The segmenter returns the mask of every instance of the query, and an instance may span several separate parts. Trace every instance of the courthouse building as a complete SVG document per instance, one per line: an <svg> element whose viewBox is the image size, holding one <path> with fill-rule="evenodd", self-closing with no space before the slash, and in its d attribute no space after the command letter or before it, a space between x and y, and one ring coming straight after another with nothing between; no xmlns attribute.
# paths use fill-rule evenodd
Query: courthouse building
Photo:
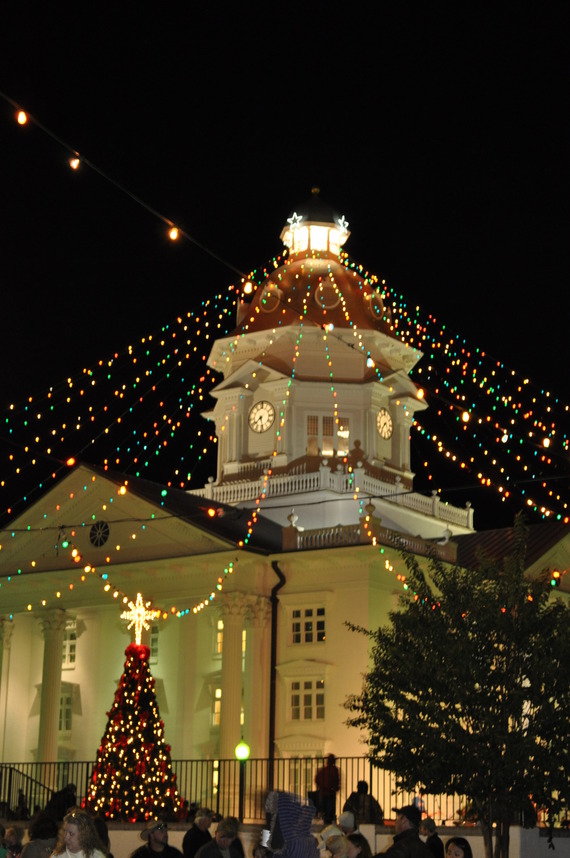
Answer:
<svg viewBox="0 0 570 858"><path fill-rule="evenodd" d="M255 290L245 284L234 331L213 342L208 364L219 376L205 420L212 421L218 440L217 471L202 489L186 492L80 463L12 522L0 549L0 760L5 761L94 760L132 635L121 615L140 593L145 604L160 612L145 631L160 710L173 759L229 759L242 736L256 758L365 755L359 732L346 726L346 696L359 692L368 661L368 639L349 630L346 622L372 629L385 622L402 592L402 547L426 557L431 550L448 562L474 555L474 510L443 503L438 496L415 493L410 458L410 430L415 413L428 407L409 374L422 355L395 335L377 283L359 268L347 265L340 248L349 236L348 224L314 196L288 219L281 235L288 255ZM544 526L529 556L530 574L568 557L567 528ZM501 537L480 534L492 548Z"/></svg>

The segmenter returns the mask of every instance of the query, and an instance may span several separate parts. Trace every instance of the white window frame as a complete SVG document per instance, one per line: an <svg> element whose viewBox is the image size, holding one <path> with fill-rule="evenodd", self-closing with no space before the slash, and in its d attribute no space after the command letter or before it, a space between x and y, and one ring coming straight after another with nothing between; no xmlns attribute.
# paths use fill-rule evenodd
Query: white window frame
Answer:
<svg viewBox="0 0 570 858"><path fill-rule="evenodd" d="M60 735L70 735L72 730L73 720L73 688L62 687L60 696L59 717L58 731Z"/></svg>
<svg viewBox="0 0 570 858"><path fill-rule="evenodd" d="M291 612L290 635L290 643L295 646L306 644L310 645L324 643L326 640L326 610L324 605L315 605L304 607L292 607Z"/></svg>
<svg viewBox="0 0 570 858"><path fill-rule="evenodd" d="M67 670L74 669L76 665L77 651L77 621L73 619L66 621L63 640L62 653L62 669Z"/></svg>
<svg viewBox="0 0 570 858"><path fill-rule="evenodd" d="M312 722L325 720L325 678L309 677L304 677L290 680L289 697L289 720L293 722Z"/></svg>

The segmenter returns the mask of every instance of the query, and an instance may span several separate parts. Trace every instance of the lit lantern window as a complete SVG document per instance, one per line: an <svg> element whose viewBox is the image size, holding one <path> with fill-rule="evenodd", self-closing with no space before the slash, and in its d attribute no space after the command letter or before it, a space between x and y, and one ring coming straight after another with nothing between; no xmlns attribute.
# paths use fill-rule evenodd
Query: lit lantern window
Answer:
<svg viewBox="0 0 570 858"><path fill-rule="evenodd" d="M327 227L316 225L310 225L310 242L311 250L316 251L326 251L328 247L328 234L329 230Z"/></svg>
<svg viewBox="0 0 570 858"><path fill-rule="evenodd" d="M309 235L307 227L297 228L293 233L293 252L302 252L307 250L309 241Z"/></svg>

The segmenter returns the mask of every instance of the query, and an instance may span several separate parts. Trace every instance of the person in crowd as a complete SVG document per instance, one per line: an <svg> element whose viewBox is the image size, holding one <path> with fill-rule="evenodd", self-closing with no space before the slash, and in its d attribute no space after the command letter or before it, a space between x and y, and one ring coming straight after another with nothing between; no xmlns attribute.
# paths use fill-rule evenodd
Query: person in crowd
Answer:
<svg viewBox="0 0 570 858"><path fill-rule="evenodd" d="M350 811L345 811L339 815L338 826L345 835L347 835L355 832L356 830L355 815Z"/></svg>
<svg viewBox="0 0 570 858"><path fill-rule="evenodd" d="M182 850L185 858L194 858L198 850L212 840L212 837L209 830L212 824L213 818L213 812L207 808L199 808L195 813L193 825L188 830L185 834L182 843Z"/></svg>
<svg viewBox="0 0 570 858"><path fill-rule="evenodd" d="M422 819L420 826L420 835L426 837L425 842L435 858L444 858L444 848L443 843L437 833L434 820L430 817Z"/></svg>
<svg viewBox="0 0 570 858"><path fill-rule="evenodd" d="M349 811L354 814L356 825L367 824L383 824L384 817L382 808L378 802L369 792L368 782L361 780L357 784L357 789L350 794L343 807L343 811Z"/></svg>
<svg viewBox="0 0 570 858"><path fill-rule="evenodd" d="M340 788L340 773L336 763L336 756L332 753L327 756L326 764L317 771L315 779L315 783L317 788L317 796L318 806L322 816L325 826L336 821L336 795Z"/></svg>
<svg viewBox="0 0 570 858"><path fill-rule="evenodd" d="M314 803L306 800L297 794L284 791L275 790L270 792L266 798L265 807L269 828L264 831L262 837L262 843L268 852L269 858L273 855L283 858L319 858L319 850L317 840L312 831L312 826L316 811Z"/></svg>
<svg viewBox="0 0 570 858"><path fill-rule="evenodd" d="M31 820L28 832L28 841L24 846L20 854L21 858L49 858L53 851L57 842L58 832L58 824L52 815L45 811L41 811Z"/></svg>
<svg viewBox="0 0 570 858"><path fill-rule="evenodd" d="M357 831L347 836L348 844L347 858L372 858L372 853L370 845L365 836Z"/></svg>
<svg viewBox="0 0 570 858"><path fill-rule="evenodd" d="M392 808L396 815L394 830L395 832L393 844L388 848L384 854L393 858L432 858L432 854L423 841L419 838L419 828L421 821L421 813L419 809L411 804L400 808Z"/></svg>
<svg viewBox="0 0 570 858"><path fill-rule="evenodd" d="M145 824L139 835L140 839L144 841L144 845L140 846L132 852L130 858L182 858L182 852L168 843L168 830L167 823L160 819L151 819Z"/></svg>
<svg viewBox="0 0 570 858"><path fill-rule="evenodd" d="M64 855L68 858L108 858L105 852L91 815L80 808L73 808L65 814L52 856Z"/></svg>
<svg viewBox="0 0 570 858"><path fill-rule="evenodd" d="M7 858L18 858L22 850L22 841L24 832L21 827L16 825L17 826L11 826L6 828L4 839L5 849L6 847Z"/></svg>
<svg viewBox="0 0 570 858"><path fill-rule="evenodd" d="M54 792L46 805L45 810L49 813L60 823L69 810L76 806L77 801L75 784L70 783L61 790Z"/></svg>
<svg viewBox="0 0 570 858"><path fill-rule="evenodd" d="M471 847L467 839L458 836L454 836L446 842L445 849L445 854L446 858L473 858Z"/></svg>
<svg viewBox="0 0 570 858"><path fill-rule="evenodd" d="M196 854L196 858L243 858L243 847L238 837L239 823L234 817L224 817L218 824L213 838L206 844L201 847Z"/></svg>
<svg viewBox="0 0 570 858"><path fill-rule="evenodd" d="M326 851L326 843L329 838L333 836L339 836L343 834L340 828L336 824L332 824L324 827L321 831L319 837L319 842L318 844L320 852Z"/></svg>
<svg viewBox="0 0 570 858"><path fill-rule="evenodd" d="M418 793L414 798L412 803L414 807L416 807L419 811L422 816L426 811L425 803L424 798L425 794L425 790L420 789Z"/></svg>
<svg viewBox="0 0 570 858"><path fill-rule="evenodd" d="M347 837L343 834L338 835L333 835L327 838L325 846L326 850L332 858L347 858L348 852L348 842Z"/></svg>
<svg viewBox="0 0 570 858"><path fill-rule="evenodd" d="M95 827L108 858L114 858L114 857L110 849L110 840L108 828L106 821L102 816L96 814L92 816Z"/></svg>
<svg viewBox="0 0 570 858"><path fill-rule="evenodd" d="M28 810L27 801L25 795L22 789L19 789L18 800L16 811L16 818L19 820L28 820L30 817L29 808Z"/></svg>

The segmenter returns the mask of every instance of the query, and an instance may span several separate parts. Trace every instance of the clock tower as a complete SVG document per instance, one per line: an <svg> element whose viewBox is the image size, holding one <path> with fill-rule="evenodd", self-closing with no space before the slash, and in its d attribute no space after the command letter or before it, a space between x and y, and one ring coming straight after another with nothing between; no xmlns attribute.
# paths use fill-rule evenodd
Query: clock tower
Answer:
<svg viewBox="0 0 570 858"><path fill-rule="evenodd" d="M342 248L350 234L347 220L323 203L316 188L308 202L289 216L280 236L286 248L283 263L273 268L256 288L244 283L235 330L214 343L207 363L224 377L212 392L216 406L204 416L214 421L218 440L218 471L204 491L213 498L242 507L261 507L264 515L286 526L294 509L298 527L310 528L358 521L367 502L374 504L387 527L423 535L443 532L441 522L419 522L421 503L412 504L413 482L410 460L410 432L415 412L428 407L408 374L423 354L399 339L391 323L389 307L385 307L382 283L348 259ZM470 529L469 516L460 511L461 528Z"/></svg>

